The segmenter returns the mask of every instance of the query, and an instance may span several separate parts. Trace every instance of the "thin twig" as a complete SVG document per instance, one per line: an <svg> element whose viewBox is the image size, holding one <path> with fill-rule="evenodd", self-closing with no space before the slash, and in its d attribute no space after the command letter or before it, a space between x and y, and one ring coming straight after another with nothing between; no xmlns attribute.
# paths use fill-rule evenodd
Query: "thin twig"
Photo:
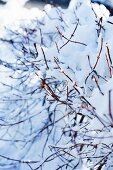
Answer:
<svg viewBox="0 0 113 170"><path fill-rule="evenodd" d="M98 63L101 56L103 45L103 37L101 40L101 45L99 53L97 57L96 63L95 64L93 68L93 71L95 69Z"/></svg>

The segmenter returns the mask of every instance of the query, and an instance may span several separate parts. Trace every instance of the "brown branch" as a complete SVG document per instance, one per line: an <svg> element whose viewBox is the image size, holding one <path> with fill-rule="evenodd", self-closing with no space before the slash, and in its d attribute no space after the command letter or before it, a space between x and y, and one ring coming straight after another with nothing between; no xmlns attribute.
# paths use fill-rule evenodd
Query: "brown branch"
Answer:
<svg viewBox="0 0 113 170"><path fill-rule="evenodd" d="M95 64L93 68L93 71L95 69L98 63L102 52L103 44L103 37L101 40L101 45L99 53L97 57L97 59Z"/></svg>
<svg viewBox="0 0 113 170"><path fill-rule="evenodd" d="M67 99L68 101L69 90L68 85L68 81L66 81L66 93Z"/></svg>
<svg viewBox="0 0 113 170"><path fill-rule="evenodd" d="M73 84L74 82L73 88L74 86L75 91L79 92L77 93L80 94L79 90L75 87L77 87L76 83L72 80L70 76L67 75L64 71L63 69L62 71L62 69L58 63L58 60L54 57L55 62L60 70L62 74L63 73Z"/></svg>
<svg viewBox="0 0 113 170"><path fill-rule="evenodd" d="M43 38L41 29L39 29L40 33L41 41L41 47L43 44Z"/></svg>
<svg viewBox="0 0 113 170"><path fill-rule="evenodd" d="M55 42L58 53L59 53L59 48L57 42Z"/></svg>
<svg viewBox="0 0 113 170"><path fill-rule="evenodd" d="M46 80L42 79L42 88L44 88L55 100L59 101L59 96L56 95L50 87L45 81Z"/></svg>
<svg viewBox="0 0 113 170"><path fill-rule="evenodd" d="M28 164L29 163L30 164L34 164L40 162L38 161L25 160L21 160L12 158L2 155L0 155L0 157L8 160L21 163Z"/></svg>
<svg viewBox="0 0 113 170"><path fill-rule="evenodd" d="M111 107L112 109L111 104L111 92L113 91L109 90L109 115L113 123L113 117Z"/></svg>
<svg viewBox="0 0 113 170"><path fill-rule="evenodd" d="M98 88L101 94L104 95L104 94L101 89L99 85L98 81L94 75L93 76L93 77Z"/></svg>
<svg viewBox="0 0 113 170"><path fill-rule="evenodd" d="M62 48L70 42L83 45L86 46L88 46L84 43L80 42L71 40L75 33L77 29L78 25L79 22L78 21L74 30L69 39L63 35L60 31L58 27L56 27L58 32L60 35L62 37L67 40L66 43L65 43L59 48L61 49Z"/></svg>
<svg viewBox="0 0 113 170"><path fill-rule="evenodd" d="M109 63L108 59L108 55L106 54L105 54L108 67L110 75L110 78L112 78L112 69Z"/></svg>
<svg viewBox="0 0 113 170"><path fill-rule="evenodd" d="M109 21L107 21L108 23L113 24L113 22Z"/></svg>
<svg viewBox="0 0 113 170"><path fill-rule="evenodd" d="M41 45L42 54L43 52L44 60L46 65L47 71L49 68L46 58L45 53Z"/></svg>
<svg viewBox="0 0 113 170"><path fill-rule="evenodd" d="M102 16L99 20L99 22L97 22L97 24L99 28L97 30L98 38L101 32L102 27L103 29L102 24L103 19Z"/></svg>
<svg viewBox="0 0 113 170"><path fill-rule="evenodd" d="M87 103L93 110L95 110L97 109L93 106L92 105L84 96L82 96L80 98L83 102L84 100L86 104Z"/></svg>
<svg viewBox="0 0 113 170"><path fill-rule="evenodd" d="M38 57L38 52L37 47L35 42L34 45L36 52L36 57Z"/></svg>
<svg viewBox="0 0 113 170"><path fill-rule="evenodd" d="M106 45L108 57L109 57L110 64L112 65L112 62L110 54L110 50L108 46L109 45Z"/></svg>

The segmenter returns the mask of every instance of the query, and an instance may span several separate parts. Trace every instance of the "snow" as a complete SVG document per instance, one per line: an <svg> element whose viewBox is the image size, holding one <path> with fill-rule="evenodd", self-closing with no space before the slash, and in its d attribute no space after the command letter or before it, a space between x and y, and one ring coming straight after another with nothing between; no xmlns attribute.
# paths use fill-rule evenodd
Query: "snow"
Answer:
<svg viewBox="0 0 113 170"><path fill-rule="evenodd" d="M18 20L32 19L35 18L35 17L40 15L40 18L43 14L44 13L37 8L34 8L30 10L27 9L23 7L27 1L25 0L10 0L8 1L7 1L6 5L3 6L5 7L0 6L0 17L1 23L0 21L0 26L5 25L16 22Z"/></svg>
<svg viewBox="0 0 113 170"><path fill-rule="evenodd" d="M112 161L113 137L113 110L112 106L113 96L113 76L112 72L113 50L112 36L113 34L113 17L109 16L109 12L105 7L90 3L90 0L85 1L79 0L71 0L70 4L68 9L57 8L47 4L42 12L38 8L27 9L23 6L27 1L17 0L9 0L4 7L1 7L0 12L0 78L1 76L0 85L0 158L0 168L10 170L32 170L41 169L46 170L51 169L66 169L70 170L75 169L79 170L86 169L94 169L102 164L102 170L111 169L113 165Z"/></svg>
<svg viewBox="0 0 113 170"><path fill-rule="evenodd" d="M101 4L103 4L112 8L113 8L113 1L111 0L92 0L92 2L97 2Z"/></svg>

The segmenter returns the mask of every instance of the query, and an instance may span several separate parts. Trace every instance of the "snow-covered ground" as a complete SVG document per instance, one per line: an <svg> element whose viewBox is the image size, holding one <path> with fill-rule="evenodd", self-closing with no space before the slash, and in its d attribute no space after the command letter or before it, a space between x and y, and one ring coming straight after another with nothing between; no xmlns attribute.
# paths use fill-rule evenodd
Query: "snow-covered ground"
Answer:
<svg viewBox="0 0 113 170"><path fill-rule="evenodd" d="M68 9L57 8L46 5L43 11L33 8L29 10L23 7L26 1L20 0L8 0L7 4L0 9L0 95L0 170L49 170L78 170L93 169L112 170L113 164L113 109L112 105L113 99L113 76L112 71L113 67L112 63L113 59L113 45L112 41L113 29L113 17L109 16L109 12L103 5L93 4L88 0L71 0L70 4Z"/></svg>

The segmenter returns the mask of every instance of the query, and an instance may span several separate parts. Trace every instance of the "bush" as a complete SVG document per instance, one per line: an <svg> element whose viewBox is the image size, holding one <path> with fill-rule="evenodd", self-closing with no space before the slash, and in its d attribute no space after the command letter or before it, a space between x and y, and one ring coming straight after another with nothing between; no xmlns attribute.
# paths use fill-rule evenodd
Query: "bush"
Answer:
<svg viewBox="0 0 113 170"><path fill-rule="evenodd" d="M112 18L105 19L104 16L99 17L95 12L93 7L84 3L75 3L72 9L71 3L68 10L64 10L60 8L52 8L49 12L45 10L45 15L40 19L38 18L31 21L21 21L17 27L5 28L5 34L1 38L1 51L5 58L0 60L1 66L1 71L8 71L8 83L5 79L1 80L1 106L0 123L1 127L0 142L1 149L0 154L1 160L0 167L8 169L29 169L33 170L42 169L53 169L57 170L66 169L71 170L84 168L86 166L91 169L109 169L113 167L112 158L112 151L113 147L112 136L113 119L112 110L112 53L112 26L113 28ZM7 49L7 54L3 53L4 49Z"/></svg>

